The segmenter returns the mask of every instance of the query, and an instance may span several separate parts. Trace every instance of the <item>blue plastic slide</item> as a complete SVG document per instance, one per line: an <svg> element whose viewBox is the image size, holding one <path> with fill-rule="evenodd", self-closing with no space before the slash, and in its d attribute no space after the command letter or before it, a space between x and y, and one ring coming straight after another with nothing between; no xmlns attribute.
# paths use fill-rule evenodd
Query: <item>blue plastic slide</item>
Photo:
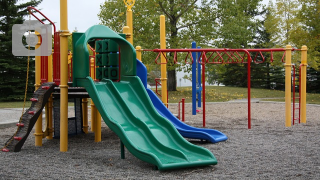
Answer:
<svg viewBox="0 0 320 180"><path fill-rule="evenodd" d="M182 136L186 138L198 139L207 140L213 143L218 143L216 142L224 141L228 139L226 135L217 130L211 129L198 128L190 126L184 123L178 119L171 113L157 96L152 90L147 88L147 70L143 63L141 63L138 59L137 61L137 74L138 76L141 80L146 89L149 96L154 106L160 115L171 121L172 123Z"/></svg>

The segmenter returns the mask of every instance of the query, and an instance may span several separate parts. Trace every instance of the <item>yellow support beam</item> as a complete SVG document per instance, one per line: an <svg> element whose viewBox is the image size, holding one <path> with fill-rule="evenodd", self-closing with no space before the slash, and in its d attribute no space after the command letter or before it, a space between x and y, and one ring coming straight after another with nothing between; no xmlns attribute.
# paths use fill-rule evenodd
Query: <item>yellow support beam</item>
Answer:
<svg viewBox="0 0 320 180"><path fill-rule="evenodd" d="M142 51L141 46L136 46L136 55L137 59L141 61L142 63L142 52L141 54Z"/></svg>
<svg viewBox="0 0 320 180"><path fill-rule="evenodd" d="M34 132L35 138L35 146L42 146L42 139L43 135L42 128L42 112L39 116L35 125L35 134ZM35 59L35 90L37 90L41 85L41 56L36 56ZM38 41L35 47L36 49L40 47L41 43L40 33L36 32L34 33L38 36Z"/></svg>
<svg viewBox="0 0 320 180"><path fill-rule="evenodd" d="M132 20L133 22L132 11L130 8L129 10L127 9L126 15L126 19L127 25L129 28L129 32L130 36L129 39L127 39L133 46L133 24Z"/></svg>
<svg viewBox="0 0 320 180"><path fill-rule="evenodd" d="M47 106L48 110L46 112L46 116L48 119L48 126L47 124L48 130L48 135L45 137L48 139L53 139L53 123L52 116L53 106L53 102L52 95L51 95L48 101ZM48 58L48 82L53 82L53 64L52 57L53 55L51 54Z"/></svg>
<svg viewBox="0 0 320 180"><path fill-rule="evenodd" d="M300 117L301 123L306 123L306 86L307 68L307 46L302 46L301 51L301 86L300 84L301 89L301 93L300 97L301 102L300 107L301 112Z"/></svg>
<svg viewBox="0 0 320 180"><path fill-rule="evenodd" d="M93 101L91 99L91 131L95 133L95 142L100 142L101 140L101 116L99 112L95 106ZM91 78L95 80L96 75L95 74L95 63L94 58L91 58L90 61L90 69L91 67L90 74Z"/></svg>
<svg viewBox="0 0 320 180"><path fill-rule="evenodd" d="M126 38L133 46L133 17L131 8L134 6L135 1L133 0L124 0L124 2L127 8L126 15L126 19L127 27L129 28L128 32L126 29L126 33L125 33L127 37Z"/></svg>
<svg viewBox="0 0 320 180"><path fill-rule="evenodd" d="M69 34L68 25L68 21L67 0L60 0L60 70L61 74L60 81L60 151L65 153L68 149L68 84L67 86L68 80L68 38Z"/></svg>
<svg viewBox="0 0 320 180"><path fill-rule="evenodd" d="M285 126L287 127L291 127L291 65L291 53L292 49L291 45L287 45L286 48L285 57L286 55L285 62Z"/></svg>
<svg viewBox="0 0 320 180"><path fill-rule="evenodd" d="M95 132L95 142L100 142L101 140L101 116L98 110L96 108L96 117Z"/></svg>
<svg viewBox="0 0 320 180"><path fill-rule="evenodd" d="M161 89L162 101L166 107L167 105L168 107L167 96L168 98L167 89L167 73L166 60L165 55L162 54L161 57L161 79L160 77L161 83ZM164 15L160 15L160 49L166 49L166 41L165 36L166 38L165 25L165 17Z"/></svg>
<svg viewBox="0 0 320 180"><path fill-rule="evenodd" d="M87 98L83 98L82 101L82 109L83 115L82 113L83 117L83 129L84 133L86 133L87 135L88 131L88 126L89 128L88 123L88 100Z"/></svg>
<svg viewBox="0 0 320 180"><path fill-rule="evenodd" d="M83 129L84 133L86 133L87 135L88 131L88 126L89 128L88 123L88 98L83 98L82 101L82 110L83 114L82 112L83 120ZM90 58L90 62L91 63L91 60ZM90 66L92 65L90 64ZM69 59L68 60L69 62Z"/></svg>
<svg viewBox="0 0 320 180"><path fill-rule="evenodd" d="M91 131L94 132L95 132L96 117L96 108L91 98Z"/></svg>
<svg viewBox="0 0 320 180"><path fill-rule="evenodd" d="M127 35L126 36L126 40L130 42L131 41L129 41L131 36L129 27L128 26L124 26L123 29L123 34Z"/></svg>
<svg viewBox="0 0 320 180"><path fill-rule="evenodd" d="M91 106L90 104L91 108L91 131L94 132L95 130L96 114L96 108L93 101L92 100L91 98ZM94 58L91 58L90 63L90 69L91 67L90 74L91 72L90 76L94 81L95 79L95 63Z"/></svg>

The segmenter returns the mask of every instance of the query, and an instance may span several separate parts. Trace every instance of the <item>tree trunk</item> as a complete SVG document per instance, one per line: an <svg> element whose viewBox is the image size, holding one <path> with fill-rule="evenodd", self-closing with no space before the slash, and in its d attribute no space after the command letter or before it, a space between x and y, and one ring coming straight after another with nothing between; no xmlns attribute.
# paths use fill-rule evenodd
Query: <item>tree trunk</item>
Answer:
<svg viewBox="0 0 320 180"><path fill-rule="evenodd" d="M176 78L176 70L169 70L168 72L167 85L168 91L177 91L176 86L177 85Z"/></svg>

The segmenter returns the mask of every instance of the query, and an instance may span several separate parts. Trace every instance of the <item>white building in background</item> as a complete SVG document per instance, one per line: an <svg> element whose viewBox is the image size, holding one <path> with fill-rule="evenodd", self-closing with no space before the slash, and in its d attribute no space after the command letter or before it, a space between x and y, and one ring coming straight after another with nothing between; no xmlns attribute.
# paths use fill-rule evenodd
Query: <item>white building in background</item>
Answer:
<svg viewBox="0 0 320 180"><path fill-rule="evenodd" d="M189 76L190 76L191 72L190 73L186 73L182 71L176 71L177 83L177 87L179 87L192 86L192 82L190 80L182 78L186 75Z"/></svg>
<svg viewBox="0 0 320 180"><path fill-rule="evenodd" d="M182 78L186 75L189 76L191 76L192 72L186 73L188 72L184 72L183 70L181 71L176 71L177 83L177 87L183 87L190 86L190 87L192 86L192 82L190 80ZM206 81L206 86L209 85Z"/></svg>

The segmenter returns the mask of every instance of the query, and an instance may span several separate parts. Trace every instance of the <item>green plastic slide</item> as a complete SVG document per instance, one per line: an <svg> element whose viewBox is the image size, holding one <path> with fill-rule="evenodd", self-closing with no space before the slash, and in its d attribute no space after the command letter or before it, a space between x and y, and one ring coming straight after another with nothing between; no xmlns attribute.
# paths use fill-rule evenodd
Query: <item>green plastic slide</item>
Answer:
<svg viewBox="0 0 320 180"><path fill-rule="evenodd" d="M183 138L169 121L158 114L152 104L139 78L135 76L123 76L120 82L116 82L106 79L100 82L95 82L89 77L85 79L77 79L78 85L85 87L106 124L117 134L126 147L133 155L142 160L157 166L159 170L163 170L179 168L200 166L213 165L217 164L217 161L213 154L207 149L191 144Z"/></svg>

